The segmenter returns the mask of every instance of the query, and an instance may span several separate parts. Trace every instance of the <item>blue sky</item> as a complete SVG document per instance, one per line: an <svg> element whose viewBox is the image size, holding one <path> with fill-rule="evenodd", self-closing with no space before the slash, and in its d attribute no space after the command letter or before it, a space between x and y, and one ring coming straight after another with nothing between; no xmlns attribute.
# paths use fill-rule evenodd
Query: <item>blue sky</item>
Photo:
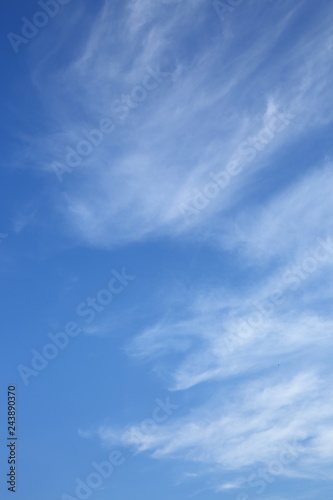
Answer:
<svg viewBox="0 0 333 500"><path fill-rule="evenodd" d="M331 315L333 246L332 91L333 8L328 1L273 1L147 0L6 2L0 22L3 42L1 92L3 103L0 238L2 353L1 428L6 436L6 386L17 386L18 429L17 500L129 499L268 500L322 500L332 493L333 388L331 369L333 320ZM4 478L7 472L7 450L1 445L1 492L10 498Z"/></svg>

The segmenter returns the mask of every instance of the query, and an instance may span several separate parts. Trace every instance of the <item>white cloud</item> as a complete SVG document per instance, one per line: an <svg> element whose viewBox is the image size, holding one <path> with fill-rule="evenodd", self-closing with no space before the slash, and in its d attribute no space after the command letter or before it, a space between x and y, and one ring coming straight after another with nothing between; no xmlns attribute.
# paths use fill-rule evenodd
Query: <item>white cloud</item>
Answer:
<svg viewBox="0 0 333 500"><path fill-rule="evenodd" d="M75 240L92 247L107 248L162 236L198 238L232 255L241 269L248 272L240 290L236 283L193 296L185 295L182 312L164 317L138 334L127 348L130 353L160 363L171 390L199 390L198 384L213 382L218 388L214 398L180 417L175 417L138 439L138 425L98 429L103 442L125 444L150 453L155 458L176 457L231 471L242 471L275 458L286 443L297 446L295 462L284 473L285 476L326 477L331 463L328 439L332 434L332 392L327 370L332 344L332 321L321 304L332 297L332 289L323 290L319 281L328 282L333 273L328 260L293 289L280 277L301 263L320 238L332 233L331 159L323 150L311 166L304 154L296 168L288 173L287 161L293 167L294 151L332 121L331 63L332 41L329 5L315 12L316 22L305 25L303 36L290 38L301 15L301 5L290 7L289 1L279 2L273 16L268 6L255 1L236 9L222 28L211 4L203 1L189 2L166 1L134 0L120 4L116 23L114 3L106 3L93 22L86 38L57 70L44 72L45 58L32 76L50 118L50 131L28 148L27 159L53 176L55 206L61 216L61 224ZM67 146L75 149L82 138L82 130L96 128L103 117L111 117L115 128L58 187L51 165L53 161L65 162ZM230 160L245 164L242 172L188 225L179 206L193 200L193 190L203 191L212 173L224 169ZM111 104L143 83L150 66L170 73L134 107L128 106L124 120ZM239 147L262 133L278 109L296 116L246 163ZM259 302L267 299L278 286L285 300L247 333L249 320ZM239 481L228 479L218 487L225 490L238 487ZM85 331L93 336L109 329L107 324ZM276 182L278 167L285 175ZM253 24L262 27L253 35Z"/></svg>
<svg viewBox="0 0 333 500"><path fill-rule="evenodd" d="M299 258L303 251L314 244L315 240L324 234L332 233L333 221L332 215L333 211L333 204L330 187L333 181L332 164L330 163L324 167L316 169L300 179L300 180L277 195L262 207L247 210L247 217L232 225L225 236L221 238L223 244L230 248L241 248L251 260L255 259L264 260L274 257L289 259L293 257Z"/></svg>
<svg viewBox="0 0 333 500"><path fill-rule="evenodd" d="M258 170L274 162L275 155L306 134L333 119L329 110L330 92L327 76L330 66L329 24L323 13L315 27L308 27L306 43L297 39L284 56L273 60L271 54L298 16L298 8L289 10L286 3L280 6L278 19L274 24L262 22L262 30L241 52L237 49L240 36L248 34L249 16L268 16L268 10L253 5L235 10L227 26L239 29L236 34L224 36L214 9L203 2L167 2L157 8L153 1L136 1L129 3L117 13L124 23L115 23L114 7L106 3L95 20L75 59L45 80L42 65L34 75L34 82L43 96L55 129L36 145L43 168L54 174L50 166L54 160L64 162L67 146L75 147L82 138L82 129L95 128L104 116L113 116L110 103L141 83L148 65L158 65L172 74L134 110L123 123L116 122L117 128L70 176L65 176L66 198L60 192L54 205L63 207L61 215L78 239L91 246L106 247L154 237L163 234L176 236L203 230L212 217L236 206L257 181ZM292 106L297 118L287 131L279 135L228 187L200 216L194 226L186 224L179 206L193 197L192 190L203 187L209 179L209 172L219 170L235 155L242 141L259 132L276 109L289 110ZM200 34L205 22L216 23L214 37L205 39L198 52L187 48L187 38ZM302 60L306 57L306 65L293 65L294 58ZM275 78L283 72L285 80Z"/></svg>
<svg viewBox="0 0 333 500"><path fill-rule="evenodd" d="M254 382L243 382L231 392L221 391L206 408L194 409L189 416L174 419L144 435L134 426L120 432L105 428L99 433L105 443L113 444L115 434L123 445L136 447L141 451L148 451L156 458L175 457L204 464L217 466L223 471L236 471L244 473L260 463L265 464L277 459L283 451L293 454L294 458L285 470L285 474L291 477L300 474L313 478L322 465L321 476L331 477L327 464L331 463L327 438L332 432L332 395L328 380L323 379L313 372L302 372L292 377L286 373L273 376Z"/></svg>

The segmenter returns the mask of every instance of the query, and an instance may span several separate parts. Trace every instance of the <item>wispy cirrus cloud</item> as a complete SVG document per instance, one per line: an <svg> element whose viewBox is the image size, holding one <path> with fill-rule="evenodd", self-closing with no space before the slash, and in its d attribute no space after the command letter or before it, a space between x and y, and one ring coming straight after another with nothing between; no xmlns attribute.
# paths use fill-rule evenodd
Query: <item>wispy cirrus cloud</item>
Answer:
<svg viewBox="0 0 333 500"><path fill-rule="evenodd" d="M330 301L331 291L328 281L332 275L333 247L331 228L332 203L330 194L331 172L328 167L308 176L271 200L269 205L260 209L259 216L253 217L249 211L248 218L252 223L246 222L241 229L233 227L229 232L230 240L224 235L219 241L245 257L241 265L252 279L243 283L242 291L230 285L214 289L208 286L200 293L184 296L182 314L164 319L139 334L129 345L129 353L150 359L168 352L185 353L179 366L172 371L171 388L183 389L211 379L224 378L256 369L263 369L279 359L288 360L300 355L306 358L313 349L323 351L331 346L332 338L330 334L332 323L326 309L319 305Z"/></svg>
<svg viewBox="0 0 333 500"><path fill-rule="evenodd" d="M329 469L330 457L329 444L325 438L327 432L332 433L332 393L327 387L327 382L316 373L304 371L290 379L286 374L276 374L268 379L243 383L232 394L222 390L214 399L203 408L194 409L189 416L174 419L147 435L142 435L142 441L138 442L139 433L135 426L129 427L116 435L122 444L150 452L154 458L180 458L216 467L221 473L226 474L235 471L244 478L254 465L267 463L284 450L292 448L295 454L295 461L286 469L285 474L290 477L302 475L306 477L332 477ZM114 432L103 429L100 435L105 443L114 444Z"/></svg>
<svg viewBox="0 0 333 500"><path fill-rule="evenodd" d="M319 141L316 156L309 158L305 145L323 135L332 123L331 61L332 47L332 8L327 4L315 9L309 1L293 5L288 2L250 2L235 10L222 27L213 6L206 2L138 1L104 3L91 22L87 35L53 71L46 73L47 55L31 77L51 119L48 132L29 147L52 187L52 199L61 229L82 245L103 249L165 237L205 243L222 257L227 255L242 276L241 283L223 281L219 288L208 283L201 293L185 294L173 311L134 334L127 346L127 353L150 361L163 376L171 390L190 398L204 387L217 387L215 396L194 405L185 413L137 440L138 425L99 429L99 437L107 444L117 441L158 458L177 458L229 473L224 484L225 491L242 485L253 467L273 459L286 443L296 443L298 452L294 463L282 472L286 477L329 478L331 461L327 437L332 435L332 394L330 388L329 357L332 347L332 323L327 306L331 298L331 262L332 206L330 187L332 183L331 149ZM112 128L59 186L52 167L54 161L65 163L69 148L76 154L85 130L95 129L107 117ZM189 224L181 208L204 190L214 175L232 162L242 170ZM288 126L268 140L262 139L276 113L291 115ZM308 256L312 258L321 238L329 258L316 262L316 269L299 278ZM155 90L140 96L150 69L164 74ZM277 289L284 300L272 302ZM295 36L302 18L302 36ZM102 331L102 327L86 332L92 335ZM262 314L256 322L253 314Z"/></svg>
<svg viewBox="0 0 333 500"><path fill-rule="evenodd" d="M284 257L288 259L293 256L298 256L318 238L324 232L331 233L333 225L332 211L333 205L330 189L333 179L331 161L320 167L315 168L289 186L284 188L262 206L255 207L251 210L247 210L247 216L227 225L226 235L221 237L220 241L225 244L227 248L242 249L253 259L264 260Z"/></svg>
<svg viewBox="0 0 333 500"><path fill-rule="evenodd" d="M63 207L60 213L70 231L88 245L106 247L153 237L161 234L176 236L199 230L216 215L235 209L247 188L250 192L260 177L261 170L275 168L276 157L280 152L331 120L327 104L331 100L326 76L329 70L330 50L329 22L324 12L316 11L317 21L316 26L308 26L306 42L295 39L287 52L281 51L284 37L288 37L299 13L299 7L288 8L287 3L281 3L277 10L278 18L272 30L267 4L261 8L252 4L237 11L237 28L242 35L235 36L232 20L228 21L228 32L222 31L214 11L200 1L189 4L167 2L158 6L144 1L125 3L117 13L123 20L122 24L113 25L116 7L106 3L96 16L86 40L65 67L44 79L42 66L35 72L34 82L46 101L54 122L53 129L38 146L42 162L39 166L53 173L51 165L54 161L64 162L67 147L75 148L82 138L82 130L95 128L102 117L109 117L118 128L66 179L65 196L60 192L55 192L55 206ZM208 208L204 210L194 225L187 225L180 206L193 198L193 189L200 189L206 184L210 172L218 171L237 155L244 141L259 134L273 109L292 112L296 117L290 128L275 138ZM148 64L171 74L141 105L129 110L128 117L122 122L113 104L142 82ZM191 49L196 32L200 33L205 23L211 24L213 35L202 40L199 52ZM262 31L254 39L246 28L248 16L262 18ZM240 52L239 43L247 37L251 40ZM285 56L271 57L279 49ZM111 56L116 46L118 57ZM275 78L283 72L285 79ZM292 64L295 59L301 64Z"/></svg>
<svg viewBox="0 0 333 500"><path fill-rule="evenodd" d="M208 467L218 464L224 472L242 474L242 481L225 483L236 488L244 487L254 468L273 460L284 444L296 439L300 444L293 466L284 468L281 475L292 478L331 479L329 469L332 458L326 441L332 430L332 415L325 404L330 398L330 354L332 350L332 321L326 305L331 301L331 290L333 239L328 231L331 227L330 168L327 164L272 198L266 212L263 207L255 223L245 225L240 233L229 231L233 236L233 247L247 256L242 268L250 271L251 279L242 284L242 289L232 286L214 290L210 287L184 299L182 312L172 318L167 317L139 334L129 344L127 353L145 359L156 365L172 391L195 391L203 384L223 382L223 397L217 395L166 429L151 436L139 446L141 451L148 451L156 458L174 458L203 463ZM132 446L131 433L125 428L122 435L123 443ZM268 423L266 418L269 413L274 419ZM226 244L226 237L222 236L219 243ZM234 387L243 387L234 393Z"/></svg>

